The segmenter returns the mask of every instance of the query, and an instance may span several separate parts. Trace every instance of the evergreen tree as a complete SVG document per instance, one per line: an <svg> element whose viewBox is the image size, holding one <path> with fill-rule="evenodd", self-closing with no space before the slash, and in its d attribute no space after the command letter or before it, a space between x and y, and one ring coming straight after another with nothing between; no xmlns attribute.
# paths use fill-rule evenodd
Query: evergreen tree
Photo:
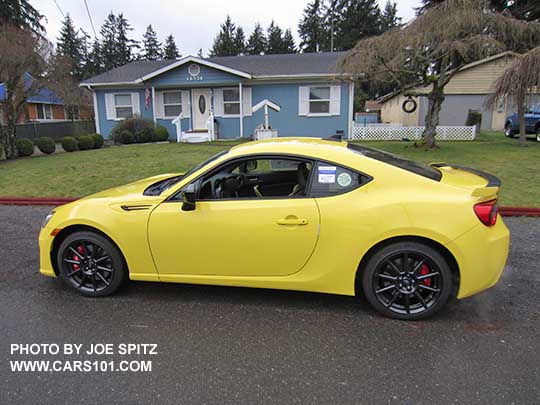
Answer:
<svg viewBox="0 0 540 405"><path fill-rule="evenodd" d="M313 0L313 2L309 3L304 10L302 19L299 24L298 30L301 41L299 47L304 52L313 52L329 50L328 37L328 30L325 24L324 11L324 5L322 0Z"/></svg>
<svg viewBox="0 0 540 405"><path fill-rule="evenodd" d="M117 18L111 11L100 29L101 43L94 43L93 51L96 50L99 52L99 59L101 60L103 69L106 71L118 66L116 59L117 55L116 45L117 33Z"/></svg>
<svg viewBox="0 0 540 405"><path fill-rule="evenodd" d="M0 3L0 24L9 24L22 29L28 29L39 35L45 34L45 29L41 22L44 17L32 6L28 0L2 0Z"/></svg>
<svg viewBox="0 0 540 405"><path fill-rule="evenodd" d="M292 34L291 29L287 29L284 34L283 36L283 40L285 47L284 53L296 53L297 51L295 42Z"/></svg>
<svg viewBox="0 0 540 405"><path fill-rule="evenodd" d="M287 49L286 45L283 38L283 32L281 28L272 20L270 25L267 31L267 43L266 54L277 54L286 53Z"/></svg>
<svg viewBox="0 0 540 405"><path fill-rule="evenodd" d="M176 44L174 38L172 34L168 35L170 36L167 36L163 50L163 57L166 59L176 59L180 57L180 55Z"/></svg>
<svg viewBox="0 0 540 405"><path fill-rule="evenodd" d="M115 50L115 66L121 66L128 63L133 59L132 55L134 49L138 48L138 42L133 40L128 37L129 32L133 30L127 19L123 15L121 12L116 18L116 27Z"/></svg>
<svg viewBox="0 0 540 405"><path fill-rule="evenodd" d="M249 55L259 55L264 53L267 45L265 36L262 28L260 23L256 23L255 27L247 42L246 51Z"/></svg>
<svg viewBox="0 0 540 405"><path fill-rule="evenodd" d="M364 38L381 34L381 12L378 5L377 0L338 0L331 3L335 7L330 7L330 13L333 14L334 38L334 50L348 50L355 46L358 41Z"/></svg>
<svg viewBox="0 0 540 405"><path fill-rule="evenodd" d="M387 1L381 15L381 29L383 32L395 27L399 26L401 23L401 18L397 14L397 5L395 2L393 3L389 0Z"/></svg>
<svg viewBox="0 0 540 405"><path fill-rule="evenodd" d="M102 51L100 43L97 39L93 43L92 47L88 54L86 58L85 71L85 78L94 76L99 74L105 71L104 64L102 58Z"/></svg>
<svg viewBox="0 0 540 405"><path fill-rule="evenodd" d="M161 45L158 40L156 32L153 30L152 25L148 25L147 29L143 36L143 50L141 55L143 60L158 60L162 58Z"/></svg>
<svg viewBox="0 0 540 405"><path fill-rule="evenodd" d="M71 65L71 76L75 79L80 81L82 78L84 73L85 55L85 38L77 33L74 23L69 14L67 14L62 24L62 27L60 31L60 35L57 41L57 51L58 55L69 59Z"/></svg>
<svg viewBox="0 0 540 405"><path fill-rule="evenodd" d="M246 44L244 31L242 27L238 26L236 29L234 38L234 42L236 50L236 55L245 54L246 52Z"/></svg>
<svg viewBox="0 0 540 405"><path fill-rule="evenodd" d="M222 25L221 23L220 31L217 35L215 39L212 47L210 51L210 56L232 56L237 55L236 48L235 39L235 35L236 27L228 14L225 21Z"/></svg>

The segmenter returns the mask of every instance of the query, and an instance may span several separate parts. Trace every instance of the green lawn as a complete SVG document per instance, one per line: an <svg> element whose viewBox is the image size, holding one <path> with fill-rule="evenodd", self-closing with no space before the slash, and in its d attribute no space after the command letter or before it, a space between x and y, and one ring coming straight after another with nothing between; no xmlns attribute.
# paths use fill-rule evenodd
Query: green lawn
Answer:
<svg viewBox="0 0 540 405"><path fill-rule="evenodd" d="M217 142L203 145L184 144L131 145L106 148L99 150L65 153L42 157L27 158L6 162L0 162L0 196L22 196L59 197L84 196L111 187L138 179L162 173L184 171L210 156L236 143L234 142ZM415 148L411 142L365 142L366 145L385 150L421 162L446 162L474 167L497 175L502 181L501 204L506 205L540 206L540 144L531 141L526 149L519 146L517 140L509 140L499 133L482 133L475 142L440 142L440 149L428 151Z"/></svg>

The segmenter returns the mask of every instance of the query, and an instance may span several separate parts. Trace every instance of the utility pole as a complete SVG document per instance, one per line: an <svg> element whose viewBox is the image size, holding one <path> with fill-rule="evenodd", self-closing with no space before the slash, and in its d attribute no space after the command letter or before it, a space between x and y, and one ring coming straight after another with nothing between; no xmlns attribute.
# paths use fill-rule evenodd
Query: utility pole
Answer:
<svg viewBox="0 0 540 405"><path fill-rule="evenodd" d="M331 17L330 15L331 23L331 43L330 52L333 52L334 50L334 12L335 0L331 0Z"/></svg>

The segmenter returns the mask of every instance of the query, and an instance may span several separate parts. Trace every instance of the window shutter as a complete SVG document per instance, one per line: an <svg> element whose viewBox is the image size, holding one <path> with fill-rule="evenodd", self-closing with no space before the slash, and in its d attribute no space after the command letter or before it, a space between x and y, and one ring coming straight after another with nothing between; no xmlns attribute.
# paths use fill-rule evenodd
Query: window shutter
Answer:
<svg viewBox="0 0 540 405"><path fill-rule="evenodd" d="M116 113L114 101L114 94L112 93L106 93L104 94L105 98L106 116L107 121L108 120L115 120L116 118Z"/></svg>
<svg viewBox="0 0 540 405"><path fill-rule="evenodd" d="M252 116L252 88L247 87L249 88L243 88L243 95L242 93L243 99L243 115L246 116Z"/></svg>
<svg viewBox="0 0 540 405"><path fill-rule="evenodd" d="M155 118L160 119L162 119L164 116L163 96L163 92L159 91L155 91L155 98L154 102L155 108L156 111L154 112Z"/></svg>
<svg viewBox="0 0 540 405"><path fill-rule="evenodd" d="M224 112L223 101L223 90L221 89L214 89L213 93L214 97L214 116L219 117L223 116Z"/></svg>
<svg viewBox="0 0 540 405"><path fill-rule="evenodd" d="M182 110L184 118L189 118L190 116L190 109L191 111L190 104L190 95L189 91L181 91L181 96Z"/></svg>
<svg viewBox="0 0 540 405"><path fill-rule="evenodd" d="M340 115L340 102L341 90L341 86L331 86L330 91L330 114L333 115Z"/></svg>
<svg viewBox="0 0 540 405"><path fill-rule="evenodd" d="M131 93L131 100L133 112L133 115L136 115L141 116L140 105L140 96L138 92L135 92Z"/></svg>
<svg viewBox="0 0 540 405"><path fill-rule="evenodd" d="M307 116L309 112L309 87L307 86L299 86L299 105L298 114L301 116Z"/></svg>

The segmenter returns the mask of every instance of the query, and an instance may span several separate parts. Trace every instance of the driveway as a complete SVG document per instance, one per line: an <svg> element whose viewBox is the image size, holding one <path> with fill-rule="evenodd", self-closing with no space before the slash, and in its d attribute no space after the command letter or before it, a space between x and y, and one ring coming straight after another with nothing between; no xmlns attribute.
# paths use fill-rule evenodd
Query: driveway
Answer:
<svg viewBox="0 0 540 405"><path fill-rule="evenodd" d="M384 319L353 298L318 294L264 290L133 282L119 294L105 299L84 298L66 289L59 281L39 276L37 237L41 221L49 208L0 206L1 235L0 296L2 342L0 378L0 403L148 401L214 403L282 403L303 402L326 403L451 403L535 403L540 396L540 219L510 218L505 220L512 232L511 255L503 278L496 287L475 297L451 305L434 319L420 322L403 322ZM12 343L113 343L140 343L157 344L157 355L134 355L128 359L152 359L152 372L11 372L10 361L23 357L9 354ZM51 360L50 354L24 357L39 360Z"/></svg>

